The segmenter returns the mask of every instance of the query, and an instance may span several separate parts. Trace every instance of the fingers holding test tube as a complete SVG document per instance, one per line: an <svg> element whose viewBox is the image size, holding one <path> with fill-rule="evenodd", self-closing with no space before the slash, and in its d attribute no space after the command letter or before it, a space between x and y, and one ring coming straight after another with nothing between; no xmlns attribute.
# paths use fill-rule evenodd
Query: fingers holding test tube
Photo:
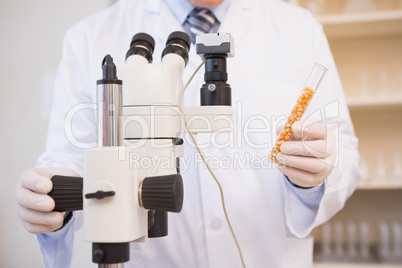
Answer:
<svg viewBox="0 0 402 268"><path fill-rule="evenodd" d="M281 144L281 152L277 154L278 170L288 177L295 184L302 187L313 187L318 185L324 181L329 175L333 168L337 154L336 145L336 137L333 131L321 123L313 123L302 121L297 121L292 126L292 130L294 134L291 141Z"/></svg>
<svg viewBox="0 0 402 268"><path fill-rule="evenodd" d="M302 117L309 105L312 99L316 92L321 81L327 70L325 67L319 64L315 63L313 69L310 74L308 79L299 96L295 105L287 119L287 121L283 127L279 134L276 142L269 155L269 160L275 163L277 162L276 156L281 150L281 145L289 141L292 137L294 133L293 132L292 126L295 122L300 121Z"/></svg>
<svg viewBox="0 0 402 268"><path fill-rule="evenodd" d="M268 157L273 163L278 163L277 168L294 183L299 186L304 187L311 187L319 185L331 173L336 157L336 145L334 145L336 141L335 135L325 126L319 123L310 124L301 120L311 101L316 92L321 81L327 70L324 66L315 63L313 68L285 124L282 128L274 145Z"/></svg>

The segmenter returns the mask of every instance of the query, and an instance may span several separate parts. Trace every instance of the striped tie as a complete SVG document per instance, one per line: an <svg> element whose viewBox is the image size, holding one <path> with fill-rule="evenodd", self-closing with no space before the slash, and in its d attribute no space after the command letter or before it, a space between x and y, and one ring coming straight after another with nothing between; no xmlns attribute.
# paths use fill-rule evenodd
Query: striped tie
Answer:
<svg viewBox="0 0 402 268"><path fill-rule="evenodd" d="M208 33L217 21L216 17L214 15L209 9L196 7L189 14L187 18L187 22L189 26L189 29L191 37L193 43L195 43L196 37L197 34Z"/></svg>

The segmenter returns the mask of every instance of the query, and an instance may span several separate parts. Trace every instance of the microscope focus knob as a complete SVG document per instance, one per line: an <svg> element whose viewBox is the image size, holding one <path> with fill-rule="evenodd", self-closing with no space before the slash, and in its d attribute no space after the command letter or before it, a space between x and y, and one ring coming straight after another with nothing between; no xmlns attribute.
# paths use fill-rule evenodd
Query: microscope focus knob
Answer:
<svg viewBox="0 0 402 268"><path fill-rule="evenodd" d="M182 208L183 202L183 183L182 178L180 174L173 174L171 175L157 176L153 177L149 177L145 178L142 182L142 186L140 186L140 194L139 192L140 203L143 207L147 209L151 209L159 211L180 212Z"/></svg>
<svg viewBox="0 0 402 268"><path fill-rule="evenodd" d="M47 194L54 199L55 203L55 208L52 210L61 212L68 211L83 210L83 178L79 177L75 177L55 175L51 179L53 186L52 190Z"/></svg>

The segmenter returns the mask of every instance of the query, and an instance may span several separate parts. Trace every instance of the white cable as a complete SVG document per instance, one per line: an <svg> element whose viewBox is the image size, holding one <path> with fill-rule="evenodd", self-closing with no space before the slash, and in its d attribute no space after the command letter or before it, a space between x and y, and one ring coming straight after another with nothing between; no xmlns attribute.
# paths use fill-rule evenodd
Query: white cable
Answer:
<svg viewBox="0 0 402 268"><path fill-rule="evenodd" d="M190 129L187 122L183 109L183 102L184 94L187 88L200 68L204 65L205 61L203 61L197 68L184 86L180 94L179 99L179 108L181 112L181 115L185 124L185 126L197 150L208 170L212 176L216 183L219 189L221 197L221 201L227 223L230 229L232 235L236 244L243 267L246 268L241 249L238 241L231 224L228 215L226 208L223 192L223 189L218 179L212 170L201 151L195 139L194 135Z"/></svg>

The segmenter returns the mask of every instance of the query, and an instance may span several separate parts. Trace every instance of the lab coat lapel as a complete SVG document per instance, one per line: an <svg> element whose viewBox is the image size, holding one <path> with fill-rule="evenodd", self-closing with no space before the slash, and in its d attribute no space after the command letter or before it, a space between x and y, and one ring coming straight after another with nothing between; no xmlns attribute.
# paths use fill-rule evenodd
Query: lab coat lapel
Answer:
<svg viewBox="0 0 402 268"><path fill-rule="evenodd" d="M221 24L221 26L219 29L220 32L226 32L230 33L233 37L236 43L240 42L245 38L251 27L251 22L252 18L251 17L252 13L249 11L254 4L255 0L248 0L246 1L242 0L238 1L234 0Z"/></svg>
<svg viewBox="0 0 402 268"><path fill-rule="evenodd" d="M154 23L153 34L153 38L155 39L156 43L160 43L165 44L169 34L175 31L184 31L182 26L170 11L163 1L159 0L160 1L155 0L151 1L144 1L145 9L146 11L154 14L156 19L155 22L149 22Z"/></svg>

